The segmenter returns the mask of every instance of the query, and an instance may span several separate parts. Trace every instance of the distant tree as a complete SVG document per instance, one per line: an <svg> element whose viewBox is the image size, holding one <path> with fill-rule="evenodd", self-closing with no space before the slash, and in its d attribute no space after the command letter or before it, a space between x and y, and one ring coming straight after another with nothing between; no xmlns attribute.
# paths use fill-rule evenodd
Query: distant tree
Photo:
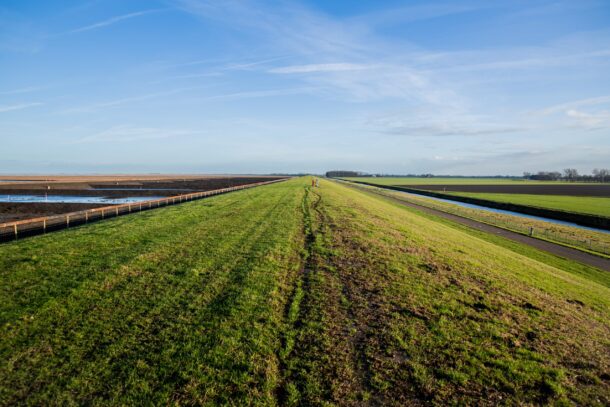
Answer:
<svg viewBox="0 0 610 407"><path fill-rule="evenodd" d="M526 179L530 179L532 176L533 175L529 172L523 172L523 178Z"/></svg>
<svg viewBox="0 0 610 407"><path fill-rule="evenodd" d="M366 174L362 172L358 171L336 170L332 170L334 171L327 171L325 175L330 178L337 177L357 177L366 176Z"/></svg>
<svg viewBox="0 0 610 407"><path fill-rule="evenodd" d="M610 174L610 170L606 169L597 169L597 168L593 170L593 175L596 181L603 182L608 178Z"/></svg>
<svg viewBox="0 0 610 407"><path fill-rule="evenodd" d="M578 174L579 175L577 170L572 168L566 168L568 169L564 169L564 175L567 180L572 181L576 180L578 178Z"/></svg>
<svg viewBox="0 0 610 407"><path fill-rule="evenodd" d="M549 172L547 171L540 171L536 174L530 176L531 179L536 180L559 180L561 177L561 173L554 171Z"/></svg>

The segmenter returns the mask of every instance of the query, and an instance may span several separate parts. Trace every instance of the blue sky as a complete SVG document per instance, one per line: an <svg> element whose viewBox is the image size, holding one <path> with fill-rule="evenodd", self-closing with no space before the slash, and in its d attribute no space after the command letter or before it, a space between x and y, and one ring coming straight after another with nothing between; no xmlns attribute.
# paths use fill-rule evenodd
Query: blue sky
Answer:
<svg viewBox="0 0 610 407"><path fill-rule="evenodd" d="M252 1L244 0L50 1L4 0L0 5L0 173L151 172L318 172L337 168L389 173L484 174L520 174L524 171L555 170L571 167L587 172L596 167L610 167L610 4L607 0L419 1Z"/></svg>

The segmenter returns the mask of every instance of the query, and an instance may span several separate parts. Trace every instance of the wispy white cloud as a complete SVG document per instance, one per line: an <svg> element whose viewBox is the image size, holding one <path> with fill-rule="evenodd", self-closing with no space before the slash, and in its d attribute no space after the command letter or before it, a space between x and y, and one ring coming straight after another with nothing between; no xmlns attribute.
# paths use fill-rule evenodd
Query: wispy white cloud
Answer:
<svg viewBox="0 0 610 407"><path fill-rule="evenodd" d="M269 70L270 73L286 74L303 73L330 72L352 71L370 69L371 67L366 65L351 63L330 63L326 64L315 64L297 65L274 68Z"/></svg>
<svg viewBox="0 0 610 407"><path fill-rule="evenodd" d="M189 90L198 89L193 87L186 88L180 88L167 91L146 94L116 99L84 106L65 109L58 112L61 114L66 114L88 112L94 112L101 109L107 108L111 108L124 105L168 96Z"/></svg>
<svg viewBox="0 0 610 407"><path fill-rule="evenodd" d="M5 112L20 110L28 108L42 105L44 103L35 102L33 103L23 103L19 104L9 105L0 106L0 113Z"/></svg>
<svg viewBox="0 0 610 407"><path fill-rule="evenodd" d="M448 137L455 136L460 137L465 136L469 137L474 136L488 136L519 132L525 130L523 127L499 123L490 122L490 118L476 117L461 114L458 112L447 112L437 117L424 114L420 114L413 116L406 114L396 114L375 118L367 121L367 125L376 132L395 136L408 137Z"/></svg>
<svg viewBox="0 0 610 407"><path fill-rule="evenodd" d="M89 25L74 29L67 32L64 34L73 34L93 30L112 25L122 21L158 12L163 11L163 9L150 9L148 10L140 11L117 16L108 19Z"/></svg>
<svg viewBox="0 0 610 407"><path fill-rule="evenodd" d="M574 109L570 109L565 112L566 116L571 119L571 124L577 127L592 130L597 130L601 129L610 128L610 112L606 111L591 113L581 111Z"/></svg>
<svg viewBox="0 0 610 407"><path fill-rule="evenodd" d="M368 26L385 26L425 20L487 9L501 6L501 2L492 2L466 3L459 4L456 2L448 2L444 3L432 3L416 5L411 5L386 9L350 18L349 22L356 23Z"/></svg>
<svg viewBox="0 0 610 407"><path fill-rule="evenodd" d="M607 110L610 106L610 95L604 95L595 97L575 100L551 106L527 113L531 117L538 117L542 119L550 120L562 127L581 130L591 130L610 129L610 111ZM605 106L606 110L602 110Z"/></svg>
<svg viewBox="0 0 610 407"><path fill-rule="evenodd" d="M610 103L610 95L600 96L591 98L581 99L560 104L551 106L540 110L534 113L542 115L548 115L559 112L563 112L567 110L575 109L580 107L597 105Z"/></svg>
<svg viewBox="0 0 610 407"><path fill-rule="evenodd" d="M233 100L242 99L259 98L281 96L299 94L310 93L316 88L310 87L298 87L296 88L278 89L253 91L237 92L210 96L202 98L204 100Z"/></svg>
<svg viewBox="0 0 610 407"><path fill-rule="evenodd" d="M0 91L0 95L7 95L18 94L29 93L44 89L44 87L28 86L30 87L26 87L4 91Z"/></svg>
<svg viewBox="0 0 610 407"><path fill-rule="evenodd" d="M248 62L230 63L222 67L221 66L221 70L246 70L251 69L270 64L270 63L279 61L288 58L287 56L282 56L280 57L268 58L266 59Z"/></svg>
<svg viewBox="0 0 610 407"><path fill-rule="evenodd" d="M402 100L409 103L456 104L462 103L450 84L431 77L428 73L416 68L401 56L415 50L403 44L397 47L352 22L332 18L294 3L283 3L270 9L255 1L231 2L209 0L175 0L179 7L188 13L203 19L219 20L246 31L266 44L277 53L289 55L297 63L260 70L272 74L302 74L298 79L317 88L321 97L332 99L341 99L348 102L378 101L389 98Z"/></svg>
<svg viewBox="0 0 610 407"><path fill-rule="evenodd" d="M192 79L210 77L218 77L224 75L220 72L204 72L202 73L197 73L173 76L166 79ZM155 83L163 82L164 81L159 81Z"/></svg>
<svg viewBox="0 0 610 407"><path fill-rule="evenodd" d="M111 142L125 142L146 141L204 134L200 131L174 129L167 129L151 127L137 127L125 125L120 125L88 136L82 137L71 144Z"/></svg>
<svg viewBox="0 0 610 407"><path fill-rule="evenodd" d="M564 49L556 49L552 48L547 48L515 50L511 50L513 57L509 59L505 59L499 58L492 53L486 52L448 53L443 56L448 57L453 57L470 60L478 60L481 62L451 63L445 59L445 64L441 67L437 69L440 71L466 72L489 71L505 71L524 70L536 68L540 69L545 68L556 67L568 65L578 65L584 63L589 60L599 59L603 59L610 56L610 49L604 49L593 50L589 52L575 53L568 52ZM529 54L537 54L537 57L523 57ZM507 50L502 53L506 54Z"/></svg>

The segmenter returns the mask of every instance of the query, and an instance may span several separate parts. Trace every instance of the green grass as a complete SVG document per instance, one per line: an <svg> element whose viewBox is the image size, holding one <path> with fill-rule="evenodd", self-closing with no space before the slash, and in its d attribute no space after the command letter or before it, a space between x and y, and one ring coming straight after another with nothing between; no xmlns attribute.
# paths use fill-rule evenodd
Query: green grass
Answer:
<svg viewBox="0 0 610 407"><path fill-rule="evenodd" d="M182 403L273 403L278 382L280 335L287 292L299 268L302 233L300 206L303 190L301 183L289 182L120 218L0 246L0 325L2 329L0 336L0 404L135 404L140 405Z"/></svg>
<svg viewBox="0 0 610 407"><path fill-rule="evenodd" d="M582 197L572 196L550 195L509 194L475 193L451 192L447 194L484 199L493 201L510 203L564 211L588 214L610 217L610 198L602 197Z"/></svg>
<svg viewBox="0 0 610 407"><path fill-rule="evenodd" d="M556 256L552 254L512 240L494 234L490 234L438 216L413 208L408 208L410 211L433 221L447 225L475 237L488 241L522 255L554 267L580 275L587 279L595 281L600 284L610 288L610 274L606 271L590 267L586 265L564 258ZM388 199L387 202L398 207L405 209L404 205L399 204L393 199ZM364 190L369 196L379 197L379 194ZM385 196L396 198L390 191L386 191L391 193Z"/></svg>
<svg viewBox="0 0 610 407"><path fill-rule="evenodd" d="M321 181L321 188L311 189L309 179L295 180L110 220L0 246L0 405L163 404L300 405L369 403L399 405L431 402L435 404L544 404L551 403L602 404L609 402L610 277L596 270L468 230L329 181Z"/></svg>
<svg viewBox="0 0 610 407"><path fill-rule="evenodd" d="M584 272L571 262L544 264L535 252L509 250L482 233L478 237L362 192L335 183L323 182L322 188L315 190L314 235L309 267L314 271L303 276L306 294L301 303L303 313L289 372L301 401L307 404L328 400L345 403L372 400L388 404L407 404L423 400L439 404L516 403L593 403L597 400L608 400L609 390L606 381L610 325L608 277L598 271Z"/></svg>
<svg viewBox="0 0 610 407"><path fill-rule="evenodd" d="M380 185L501 185L505 184L518 185L565 184L574 185L578 183L563 181L542 181L526 180L519 178L452 178L434 177L430 178L416 177L350 177L345 179L372 183Z"/></svg>
<svg viewBox="0 0 610 407"><path fill-rule="evenodd" d="M475 220L528 235L533 228L535 237L574 247L586 251L598 253L606 256L610 255L610 234L602 232L524 217L470 208L453 203L435 200L431 198L415 194L411 194L360 184L351 184L361 189L370 189L381 195L390 196L396 199L435 209Z"/></svg>

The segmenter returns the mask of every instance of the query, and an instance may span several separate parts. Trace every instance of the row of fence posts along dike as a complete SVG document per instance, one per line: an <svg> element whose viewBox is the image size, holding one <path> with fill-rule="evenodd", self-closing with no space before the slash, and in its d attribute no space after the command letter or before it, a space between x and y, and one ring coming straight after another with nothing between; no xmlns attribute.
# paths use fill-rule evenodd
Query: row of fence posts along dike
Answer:
<svg viewBox="0 0 610 407"><path fill-rule="evenodd" d="M541 228L536 228L529 226L521 225L517 223L504 220L477 217L472 215L472 213L464 213L461 206L456 204L454 211L444 207L440 208L432 201L429 203L425 203L418 201L414 202L408 201L417 205L433 209L494 226L532 237L587 250L596 253L606 255L610 255L610 247L605 242L588 239L579 239L575 237ZM401 188L347 180L338 179L339 181L356 185L360 184L377 188L405 192L409 192L415 195L420 195L425 197L430 195L420 194L416 192L406 191L406 188ZM508 215L512 217L518 215Z"/></svg>
<svg viewBox="0 0 610 407"><path fill-rule="evenodd" d="M231 187L174 196L158 199L103 207L44 217L35 218L4 223L0 223L0 242L16 240L20 238L42 234L106 219L143 211L159 208L205 198L226 193L284 181L288 178L284 178Z"/></svg>
<svg viewBox="0 0 610 407"><path fill-rule="evenodd" d="M559 210L535 207L526 205L498 202L484 199L453 195L413 188L388 185L382 185L361 181L342 180L342 181L365 185L380 188L419 195L444 199L452 201L467 203L495 209L505 210L535 216L574 223L582 226L606 230L610 230L610 218L601 216L570 212Z"/></svg>

